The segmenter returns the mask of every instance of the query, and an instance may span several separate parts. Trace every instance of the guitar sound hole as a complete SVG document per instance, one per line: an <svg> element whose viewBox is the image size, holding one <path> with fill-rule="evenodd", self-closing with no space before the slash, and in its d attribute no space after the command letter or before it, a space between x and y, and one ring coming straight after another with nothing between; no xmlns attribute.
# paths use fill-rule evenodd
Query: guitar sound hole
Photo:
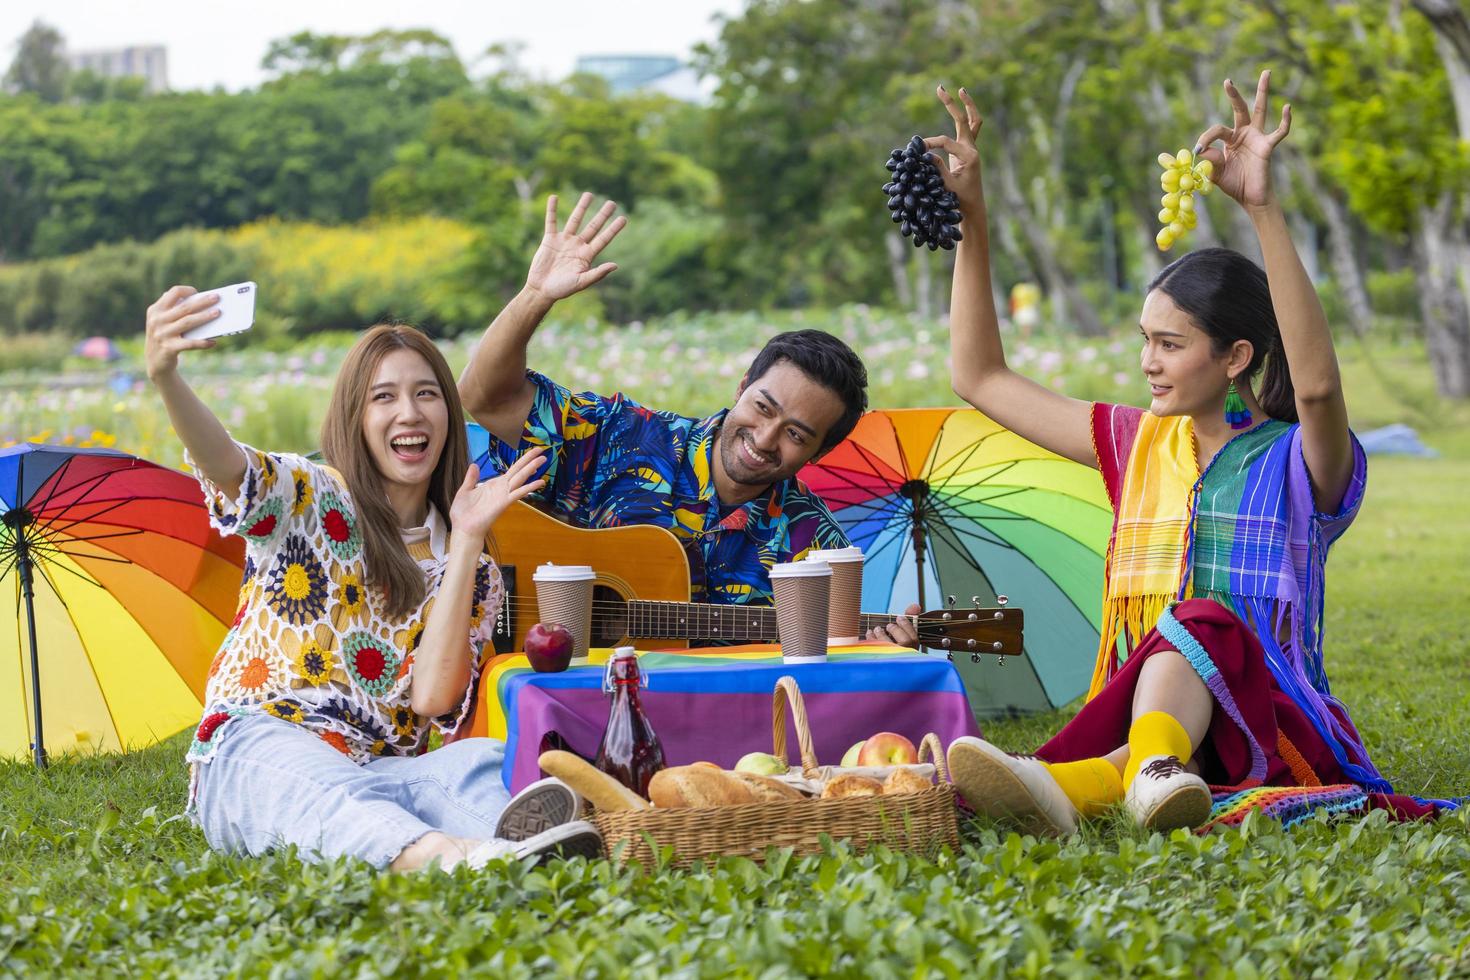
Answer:
<svg viewBox="0 0 1470 980"><path fill-rule="evenodd" d="M593 610L590 647L614 647L628 635L628 617L625 597L609 586L599 585L594 587Z"/></svg>

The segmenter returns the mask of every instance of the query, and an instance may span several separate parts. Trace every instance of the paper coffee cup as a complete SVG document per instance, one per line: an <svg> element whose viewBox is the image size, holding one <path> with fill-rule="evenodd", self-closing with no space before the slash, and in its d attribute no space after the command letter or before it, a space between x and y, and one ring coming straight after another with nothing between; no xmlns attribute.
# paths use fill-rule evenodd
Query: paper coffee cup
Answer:
<svg viewBox="0 0 1470 980"><path fill-rule="evenodd" d="M533 577L537 601L539 622L560 624L570 632L574 641L573 659L580 660L587 659L591 630L592 598L596 574L589 565L557 565L549 563L537 567Z"/></svg>
<svg viewBox="0 0 1470 980"><path fill-rule="evenodd" d="M832 568L823 561L803 561L792 563L779 563L772 566L770 572L776 611L778 634L784 661L790 663L825 661L827 656L828 613Z"/></svg>
<svg viewBox="0 0 1470 980"><path fill-rule="evenodd" d="M839 549L820 549L809 551L803 560L824 562L832 568L832 576L829 599L828 627L833 642L856 642L862 636L861 615L861 601L864 555L861 548L853 546Z"/></svg>

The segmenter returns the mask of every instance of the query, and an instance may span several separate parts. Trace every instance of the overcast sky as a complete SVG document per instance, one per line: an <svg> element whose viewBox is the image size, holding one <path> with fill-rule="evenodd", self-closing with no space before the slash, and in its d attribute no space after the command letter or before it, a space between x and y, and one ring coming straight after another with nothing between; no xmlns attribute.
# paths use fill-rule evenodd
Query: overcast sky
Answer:
<svg viewBox="0 0 1470 980"><path fill-rule="evenodd" d="M694 44L717 37L716 14L737 15L744 0L440 0L341 0L255 0L246 4L203 0L0 0L0 66L10 63L16 40L37 18L60 30L72 51L159 43L167 47L170 86L177 89L224 87L233 91L260 83L259 63L270 40L305 30L321 33L362 34L381 28L427 27L448 37L467 65L494 42L523 41L522 65L536 75L553 79L567 75L579 55L609 53L686 55Z"/></svg>

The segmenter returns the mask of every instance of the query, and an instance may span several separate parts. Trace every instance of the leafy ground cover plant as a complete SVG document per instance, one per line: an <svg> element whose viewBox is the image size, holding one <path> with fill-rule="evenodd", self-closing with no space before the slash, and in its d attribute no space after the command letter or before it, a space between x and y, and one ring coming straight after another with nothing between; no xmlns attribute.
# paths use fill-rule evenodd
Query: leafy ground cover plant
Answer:
<svg viewBox="0 0 1470 980"><path fill-rule="evenodd" d="M960 851L920 857L880 850L858 857L839 844L811 859L776 853L764 866L733 859L689 873L579 861L477 874L385 876L353 864L303 865L291 853L246 860L213 855L181 813L187 784L181 738L131 755L62 761L39 775L23 763L0 763L0 976L437 976L452 972L491 976L781 977L826 974L849 977L1094 976L1463 976L1470 972L1470 814L1425 825L1393 825L1379 815L1337 822L1314 820L1288 831L1265 819L1203 837L1144 835L1121 818L1096 822L1069 842L1037 841L979 821L964 827ZM1405 791L1436 796L1470 791L1470 672L1461 617L1470 587L1470 522L1460 501L1470 478L1470 429L1448 414L1425 438L1445 455L1437 460L1374 457L1364 513L1332 553L1326 637L1333 691L1349 702L1380 767ZM603 338L603 351L574 349L562 371L603 371L602 387L621 386L651 403L715 409L725 396L681 367L664 368L639 350L673 350L718 364L757 345L763 331L816 319L690 318ZM856 307L820 321L853 334L875 364L876 404L948 404L940 329ZM309 439L316 409L299 406L300 422L270 422L264 376L295 383L281 398L326 400L309 379L328 374L334 347L323 339L302 351L246 354L223 384L247 407L241 435L272 446L295 431ZM1345 358L1357 426L1393 421L1395 406L1349 352ZM986 735L1009 749L1030 749L1070 715L1065 710L987 724ZM587 340L586 326L563 324L548 332L543 358ZM900 381L908 356L927 344L931 376ZM1082 356L1034 341L1037 360L1055 353L1062 371L1076 370ZM1110 371L1129 372L1134 352L1101 349ZM63 428L92 422L57 405L49 423Z"/></svg>

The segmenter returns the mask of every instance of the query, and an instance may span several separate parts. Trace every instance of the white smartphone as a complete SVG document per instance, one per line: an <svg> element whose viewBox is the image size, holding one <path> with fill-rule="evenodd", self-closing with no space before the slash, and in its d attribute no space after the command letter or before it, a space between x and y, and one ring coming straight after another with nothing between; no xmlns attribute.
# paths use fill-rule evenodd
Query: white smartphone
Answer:
<svg viewBox="0 0 1470 980"><path fill-rule="evenodd" d="M186 332L183 336L188 339L208 339L241 333L249 329L253 323L257 287L255 282L251 281L213 289L196 295L215 295L219 297L218 308L221 314L212 321Z"/></svg>

